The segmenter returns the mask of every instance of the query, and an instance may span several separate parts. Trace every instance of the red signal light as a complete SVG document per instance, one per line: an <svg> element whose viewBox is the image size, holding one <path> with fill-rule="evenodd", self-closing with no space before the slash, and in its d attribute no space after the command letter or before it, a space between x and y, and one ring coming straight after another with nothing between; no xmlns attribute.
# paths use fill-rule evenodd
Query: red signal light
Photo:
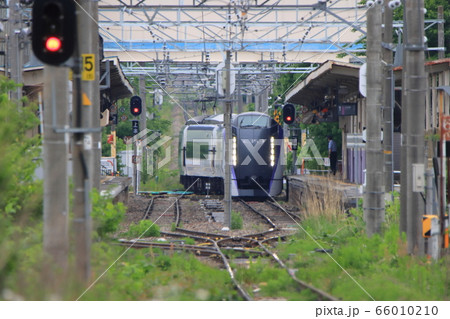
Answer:
<svg viewBox="0 0 450 319"><path fill-rule="evenodd" d="M294 123L295 117L295 109L294 105L290 104L285 104L283 107L283 122L289 125Z"/></svg>
<svg viewBox="0 0 450 319"><path fill-rule="evenodd" d="M74 52L76 41L76 2L72 0L42 0L33 2L32 13L32 48L36 57L43 63L57 66L62 64L72 57ZM32 1L20 1L29 3Z"/></svg>
<svg viewBox="0 0 450 319"><path fill-rule="evenodd" d="M46 50L47 50L51 52L56 52L60 50L62 46L61 38L60 40L59 38L52 36L54 37L50 37L46 40L45 45Z"/></svg>
<svg viewBox="0 0 450 319"><path fill-rule="evenodd" d="M130 100L130 111L133 116L138 116L141 114L142 110L142 102L140 97L138 96L132 96Z"/></svg>

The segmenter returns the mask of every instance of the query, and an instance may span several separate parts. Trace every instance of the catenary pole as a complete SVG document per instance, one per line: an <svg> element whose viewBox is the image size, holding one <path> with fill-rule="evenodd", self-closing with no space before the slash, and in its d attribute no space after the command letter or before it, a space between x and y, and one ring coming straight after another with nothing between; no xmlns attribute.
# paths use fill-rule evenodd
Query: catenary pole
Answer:
<svg viewBox="0 0 450 319"><path fill-rule="evenodd" d="M408 124L407 121L409 109L406 103L406 96L405 85L408 74L407 75L408 70L405 66L407 57L404 49L407 39L408 22L406 18L405 1L407 0L402 0L403 9L403 19L404 23L403 28L403 42L402 46L403 50L402 55L402 84L401 103L402 107L401 116L401 154L401 162L400 183L402 188L400 194L400 206L399 229L400 233L407 233L407 203L409 199L409 194L406 190L409 178L407 168L408 164L407 153L407 146L406 142L407 138L407 128Z"/></svg>
<svg viewBox="0 0 450 319"><path fill-rule="evenodd" d="M439 23L438 26L438 47L440 47L440 48L445 46L445 42L444 25L443 23ZM440 19L444 19L444 11L443 6L438 6L438 14L437 18ZM445 56L445 51L438 51L438 57L439 59L443 59Z"/></svg>
<svg viewBox="0 0 450 319"><path fill-rule="evenodd" d="M140 120L140 130L145 130L147 127L147 113L146 98L146 94L145 75L141 74L139 78L139 95L142 101L142 110L141 112L139 122ZM141 167L141 172L139 173L143 174L145 168L146 169L148 173L149 168L144 166L148 163L147 158L146 146L145 143L142 143L141 156L141 161L140 159ZM153 158L152 161L150 162L153 162Z"/></svg>
<svg viewBox="0 0 450 319"><path fill-rule="evenodd" d="M90 275L91 224L91 215L92 205L90 196L93 186L97 186L99 179L100 169L97 170L97 160L100 161L99 132L99 88L98 84L99 76L98 68L99 64L98 57L99 53L98 46L98 27L96 22L97 2L89 0L76 0L77 18L77 52L76 56L78 64L75 68L74 76L75 86L75 99L73 117L74 127L82 130L73 135L73 170L74 198L73 203L74 219L76 271L77 280L83 283L88 282Z"/></svg>
<svg viewBox="0 0 450 319"><path fill-rule="evenodd" d="M230 51L226 51L226 61L225 65L226 73L226 85L224 121L225 131L225 169L224 192L224 223L225 227L231 228L231 166L230 146L231 138L231 123L232 109L230 89L231 87L231 80L230 73L231 75Z"/></svg>
<svg viewBox="0 0 450 319"><path fill-rule="evenodd" d="M92 103L91 111L92 127L95 128L100 128L100 87L99 83L100 75L100 67L101 61L99 45L98 14L98 0L87 0L85 5L89 10L85 16L87 25L86 34L82 34L82 52L86 54L94 54L94 66L95 78L88 81L83 81L82 85L86 87L86 92L89 92L89 97ZM99 190L100 186L101 158L102 149L101 142L102 131L98 130L92 133L93 145L93 152L90 165L93 173L92 176L92 188Z"/></svg>
<svg viewBox="0 0 450 319"><path fill-rule="evenodd" d="M8 47L7 54L9 62L10 74L10 78L17 83L22 83L22 68L23 64L22 57L22 51L20 48L19 40L19 36L22 32L21 27L21 21L19 4L19 0L10 0L9 3L8 35ZM22 97L22 87L20 86L11 91L11 98L19 102ZM18 105L21 105L20 101Z"/></svg>
<svg viewBox="0 0 450 319"><path fill-rule="evenodd" d="M404 140L406 147L406 158L407 164L405 168L406 172L409 177L406 185L402 185L402 192L407 191L406 214L406 229L408 254L424 254L424 243L422 235L422 217L424 213L424 202L421 194L422 188L419 186L424 185L424 156L425 146L424 142L425 120L426 76L425 72L424 37L424 4L423 0L412 0L410 1L405 1L405 15L407 26L404 49L406 59L404 65L407 74L404 85L404 96L405 102L403 105L408 108L406 123L406 130L407 134Z"/></svg>
<svg viewBox="0 0 450 319"><path fill-rule="evenodd" d="M384 79L382 88L384 101L383 114L384 123L383 128L383 140L384 162L384 180L385 192L389 192L393 191L393 109L394 93L393 88L395 88L392 68L393 60L392 47L391 47L393 40L393 10L389 8L389 2L385 1L383 16L383 45L382 56L384 63Z"/></svg>
<svg viewBox="0 0 450 319"><path fill-rule="evenodd" d="M382 7L379 5L374 5L367 11L367 95L366 128L367 135L366 150L366 187L364 195L364 219L366 223L366 232L369 237L376 233L381 232L381 227L384 220L385 211L384 198L383 167L383 153L380 140L381 128L381 110L382 100L381 87L382 77L381 54L381 33Z"/></svg>

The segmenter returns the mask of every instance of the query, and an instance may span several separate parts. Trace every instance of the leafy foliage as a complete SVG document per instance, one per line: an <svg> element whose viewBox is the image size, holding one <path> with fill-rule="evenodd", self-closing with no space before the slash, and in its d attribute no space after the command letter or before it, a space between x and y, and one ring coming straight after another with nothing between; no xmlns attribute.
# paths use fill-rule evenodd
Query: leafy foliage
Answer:
<svg viewBox="0 0 450 319"><path fill-rule="evenodd" d="M277 81L274 85L273 89L273 93L271 95L272 98L271 101L276 101L277 96L281 96L283 102L286 93L293 87L297 84L307 76L307 74L295 73L287 73L285 74L281 74ZM303 67L301 66L309 67L309 64L293 64L292 67Z"/></svg>
<svg viewBox="0 0 450 319"><path fill-rule="evenodd" d="M42 211L42 183L35 180L34 173L39 164L40 146L40 136L30 137L28 132L39 124L36 114L36 107L32 105L25 99L21 101L25 106L21 106L15 101L9 99L10 92L16 89L18 85L2 76L0 80L0 143L1 147L0 158L0 280L0 293L10 281L15 279L20 280L20 276L17 276L17 270L21 268L32 267L29 262L23 260L23 256L28 256L28 260L41 261L42 257L36 251L36 247L40 247L42 240L42 235L40 231L36 231L36 227L43 228L40 220Z"/></svg>
<svg viewBox="0 0 450 319"><path fill-rule="evenodd" d="M338 152L338 157L340 157L340 154L342 142L341 131L337 122L330 123L321 123L318 125L309 124L304 126L308 133L308 138L311 138L313 140L319 151L324 157L328 156L328 143L327 136L331 135L336 143L337 148Z"/></svg>
<svg viewBox="0 0 450 319"><path fill-rule="evenodd" d="M115 205L112 203L110 198L102 197L98 191L94 190L91 195L92 199L92 209L91 216L93 220L94 226L100 238L105 238L107 234L117 232L120 223L125 215L126 207L120 202Z"/></svg>
<svg viewBox="0 0 450 319"><path fill-rule="evenodd" d="M42 191L40 183L34 180L34 174L35 170L39 164L40 146L40 136L32 137L27 136L28 131L37 126L39 122L35 114L36 107L25 102L27 106L23 107L18 106L15 102L10 100L8 96L10 91L14 90L17 86L14 82L2 77L0 79L0 123L0 143L2 150L0 153L0 194L0 211L5 213L14 215L22 212L29 211L29 208L39 206L40 201L39 196L34 196Z"/></svg>
<svg viewBox="0 0 450 319"><path fill-rule="evenodd" d="M150 220L142 220L137 223L138 224L135 223L131 224L128 232L127 235L133 237L156 237L160 236L160 230L159 226L152 221Z"/></svg>
<svg viewBox="0 0 450 319"><path fill-rule="evenodd" d="M425 19L437 19L438 10L438 6L443 6L444 15L444 19L446 22L450 21L450 3L446 0L424 0L424 6L426 10ZM437 24L425 30L425 35L428 40L427 47L438 47L438 31ZM448 28L444 28L444 45L446 49L445 51L447 57L450 56L450 31ZM403 21L404 15L404 6L400 6L394 10L393 15L394 21ZM437 59L438 51L426 51L428 59L432 60ZM336 56L339 58L345 57L348 54L344 53L341 53ZM366 45L366 39L358 42L357 44L361 44ZM394 44L398 39L398 35L394 33ZM358 3L363 5L366 4L367 0L363 0ZM364 53L357 52L356 54L357 56L364 55Z"/></svg>
<svg viewBox="0 0 450 319"><path fill-rule="evenodd" d="M437 19L438 10L438 6L443 6L444 15L444 19L447 25L450 20L450 4L448 0L424 0L424 6L427 11L424 19ZM428 40L428 47L438 47L438 30L437 26L434 26L425 30L425 35ZM448 27L444 27L444 45L446 49L446 56L449 57L450 55L450 30ZM402 7L395 11L394 12L394 19L403 20L403 10L400 10ZM427 51L426 53L429 59L437 59L437 51Z"/></svg>

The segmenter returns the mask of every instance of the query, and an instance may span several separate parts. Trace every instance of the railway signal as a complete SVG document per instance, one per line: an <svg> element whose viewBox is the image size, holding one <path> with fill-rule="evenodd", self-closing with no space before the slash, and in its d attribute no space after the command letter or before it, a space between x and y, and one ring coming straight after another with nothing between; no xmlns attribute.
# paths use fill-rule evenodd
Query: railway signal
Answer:
<svg viewBox="0 0 450 319"><path fill-rule="evenodd" d="M292 124L295 120L295 109L294 105L290 104L285 104L283 107L283 119L284 123L288 124Z"/></svg>
<svg viewBox="0 0 450 319"><path fill-rule="evenodd" d="M138 96L132 96L130 100L130 111L133 116L138 116L141 114L142 110L142 101L140 97Z"/></svg>
<svg viewBox="0 0 450 319"><path fill-rule="evenodd" d="M67 61L73 55L75 46L76 36L76 13L75 2L71 0L42 0L40 1L35 1L33 6L32 13L33 24L32 25L32 48L35 55L38 59L47 64L54 65L59 65Z"/></svg>

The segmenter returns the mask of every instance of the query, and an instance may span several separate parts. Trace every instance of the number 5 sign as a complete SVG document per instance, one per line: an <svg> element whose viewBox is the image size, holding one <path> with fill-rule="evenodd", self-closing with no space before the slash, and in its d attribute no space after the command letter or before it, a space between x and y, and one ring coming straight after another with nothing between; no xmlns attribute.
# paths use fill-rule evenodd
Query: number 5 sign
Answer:
<svg viewBox="0 0 450 319"><path fill-rule="evenodd" d="M448 115L442 115L442 119L441 117L442 123L442 128L441 126L443 140L448 141L450 141L450 116Z"/></svg>
<svg viewBox="0 0 450 319"><path fill-rule="evenodd" d="M85 81L94 81L95 79L95 54L82 54L82 80Z"/></svg>

